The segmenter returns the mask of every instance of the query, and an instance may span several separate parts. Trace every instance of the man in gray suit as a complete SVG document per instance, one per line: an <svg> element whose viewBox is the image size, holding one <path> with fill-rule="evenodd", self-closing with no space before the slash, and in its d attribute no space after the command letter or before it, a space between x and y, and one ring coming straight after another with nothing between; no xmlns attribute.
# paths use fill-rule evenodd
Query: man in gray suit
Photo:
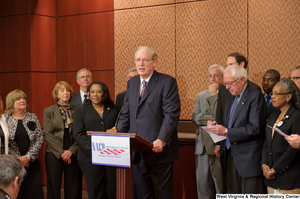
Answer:
<svg viewBox="0 0 300 199"><path fill-rule="evenodd" d="M85 103L89 95L87 92L88 87L89 87L92 82L92 75L91 71L85 68L83 68L78 71L76 76L77 82L80 88L80 90L74 94L71 100L71 104L78 107Z"/></svg>
<svg viewBox="0 0 300 199"><path fill-rule="evenodd" d="M220 146L214 146L214 143L209 134L200 127L207 125L207 121L212 120L216 120L214 119L216 112L218 95L217 94L219 87L223 82L223 78L224 68L216 64L209 66L208 73L209 84L208 90L206 90L197 94L195 105L192 114L192 120L198 127L196 133L197 133L195 150L196 166L197 191L199 199L214 199L216 193L222 193L222 172L216 155L219 155Z"/></svg>

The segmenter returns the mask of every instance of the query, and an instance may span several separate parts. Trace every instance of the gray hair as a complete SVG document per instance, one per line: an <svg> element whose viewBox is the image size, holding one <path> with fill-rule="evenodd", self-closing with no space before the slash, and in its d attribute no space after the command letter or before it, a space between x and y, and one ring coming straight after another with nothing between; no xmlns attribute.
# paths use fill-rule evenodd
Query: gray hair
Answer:
<svg viewBox="0 0 300 199"><path fill-rule="evenodd" d="M290 101L292 105L293 104L299 111L300 109L300 92L297 86L292 80L285 78L281 78L280 81L275 85L279 84L281 85L285 88L285 92L288 93L289 93L293 96L292 97Z"/></svg>
<svg viewBox="0 0 300 199"><path fill-rule="evenodd" d="M223 75L224 73L224 68L221 66L217 64L215 64L211 65L208 69L208 74L210 70L217 68L219 69L221 74Z"/></svg>
<svg viewBox="0 0 300 199"><path fill-rule="evenodd" d="M128 73L132 72L137 71L136 67L132 67L134 68L130 68L127 72L126 75L126 79L128 74Z"/></svg>
<svg viewBox="0 0 300 199"><path fill-rule="evenodd" d="M77 73L76 78L77 79L81 78L79 77L79 73L85 70L87 70L92 78L92 74L91 71L86 68L84 68L80 69Z"/></svg>
<svg viewBox="0 0 300 199"><path fill-rule="evenodd" d="M141 46L137 48L134 54L134 59L136 59L136 54L139 50L143 49L147 49L150 50L151 54L151 59L153 60L157 60L158 58L157 54L156 53L152 48L145 46Z"/></svg>
<svg viewBox="0 0 300 199"><path fill-rule="evenodd" d="M17 178L15 177L19 177L18 182L18 183L20 186L26 174L26 171L22 165L19 159L14 156L5 154L4 155L0 155L0 187L3 188L7 187L12 182Z"/></svg>
<svg viewBox="0 0 300 199"><path fill-rule="evenodd" d="M243 77L245 78L245 81L247 81L248 77L246 69L240 66L236 65L232 65L230 66L229 66L225 69L224 74L226 71L230 71L232 76L237 79L239 79Z"/></svg>
<svg viewBox="0 0 300 199"><path fill-rule="evenodd" d="M300 65L295 67L294 67L290 70L293 71L299 69L300 69Z"/></svg>

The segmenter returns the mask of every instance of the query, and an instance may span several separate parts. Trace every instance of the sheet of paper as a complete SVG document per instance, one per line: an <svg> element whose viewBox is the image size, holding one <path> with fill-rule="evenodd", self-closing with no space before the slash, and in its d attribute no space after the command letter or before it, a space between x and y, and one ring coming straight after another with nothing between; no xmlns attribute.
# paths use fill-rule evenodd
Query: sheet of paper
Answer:
<svg viewBox="0 0 300 199"><path fill-rule="evenodd" d="M281 135L285 137L289 137L290 136L286 134L276 127L277 128L270 127L272 126L266 125L270 128L273 129Z"/></svg>
<svg viewBox="0 0 300 199"><path fill-rule="evenodd" d="M208 131L208 133L211 137L215 144L216 143L226 139L228 137L224 136L219 136L216 134L212 132L214 131L209 130L208 126L203 127L201 128L206 131L207 133Z"/></svg>

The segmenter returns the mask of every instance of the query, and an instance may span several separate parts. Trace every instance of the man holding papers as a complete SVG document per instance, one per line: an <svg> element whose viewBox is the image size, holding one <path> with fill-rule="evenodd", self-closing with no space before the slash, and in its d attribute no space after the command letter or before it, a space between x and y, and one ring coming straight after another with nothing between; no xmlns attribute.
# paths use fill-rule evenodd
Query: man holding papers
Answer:
<svg viewBox="0 0 300 199"><path fill-rule="evenodd" d="M217 159L216 155L220 156L219 155L220 146L215 147L212 139L208 133L200 127L206 126L208 120L213 120L216 113L216 108L218 96L217 93L219 87L223 82L223 78L224 68L216 64L209 66L208 73L208 79L210 84L207 90L204 91L197 94L195 105L192 114L192 121L198 126L196 134L197 134L196 140L195 153L197 189L198 198L214 199L216 193L222 193L222 174L220 166Z"/></svg>
<svg viewBox="0 0 300 199"><path fill-rule="evenodd" d="M288 136L291 134L300 134L299 130L300 128L300 93L295 83L291 80L283 78L274 86L271 96L273 106L280 109L273 112L267 123L265 144L264 145L262 159L262 168L265 178L265 183L268 188L268 194L280 193L287 194L300 194L300 154L298 149L294 149L285 139L283 134L281 134L272 128L277 128Z"/></svg>
<svg viewBox="0 0 300 199"><path fill-rule="evenodd" d="M263 186L263 177L261 169L261 158L264 134L266 111L266 104L262 93L258 90L250 87L247 83L247 73L245 69L239 66L232 65L226 68L223 77L226 88L230 93L225 100L224 119L224 126L220 125L215 122L208 122L209 129L218 135L227 136L226 140L221 142L221 161L224 185L223 192L237 194L241 193L246 194L255 194L264 193Z"/></svg>

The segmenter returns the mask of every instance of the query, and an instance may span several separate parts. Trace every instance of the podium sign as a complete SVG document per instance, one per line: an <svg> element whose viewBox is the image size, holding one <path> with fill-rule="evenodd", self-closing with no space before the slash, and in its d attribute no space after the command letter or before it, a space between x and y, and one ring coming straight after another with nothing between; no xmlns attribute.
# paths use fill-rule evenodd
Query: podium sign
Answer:
<svg viewBox="0 0 300 199"><path fill-rule="evenodd" d="M131 159L130 158L130 136L128 135L119 135L97 134L93 134L91 135L91 139L92 145L91 143L92 153L92 162L93 164L110 166L122 167L126 167L130 168Z"/></svg>

